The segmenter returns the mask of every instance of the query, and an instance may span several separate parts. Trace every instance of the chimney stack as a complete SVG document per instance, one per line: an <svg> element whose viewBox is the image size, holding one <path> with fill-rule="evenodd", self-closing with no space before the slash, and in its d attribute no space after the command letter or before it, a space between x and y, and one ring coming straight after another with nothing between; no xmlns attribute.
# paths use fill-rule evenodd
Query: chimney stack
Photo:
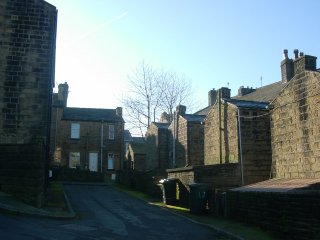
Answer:
<svg viewBox="0 0 320 240"><path fill-rule="evenodd" d="M169 123L170 121L170 117L168 113L164 112L161 114L160 121L162 123Z"/></svg>
<svg viewBox="0 0 320 240"><path fill-rule="evenodd" d="M293 60L288 57L288 50L284 48L283 53L284 58L281 62L281 73L282 83L285 83L291 80L291 79L294 75L294 71Z"/></svg>
<svg viewBox="0 0 320 240"><path fill-rule="evenodd" d="M185 115L186 111L186 106L182 105L178 105L176 108L176 110L177 114L182 116Z"/></svg>
<svg viewBox="0 0 320 240"><path fill-rule="evenodd" d="M226 87L223 87L218 90L219 94L219 97L222 98L230 99L231 95L231 89L230 89Z"/></svg>
<svg viewBox="0 0 320 240"><path fill-rule="evenodd" d="M243 96L256 91L256 89L254 89L251 87L252 88L247 87L245 88L244 86L240 86L240 88L238 90L238 96Z"/></svg>
<svg viewBox="0 0 320 240"><path fill-rule="evenodd" d="M69 87L66 81L64 84L59 84L58 87L58 100L62 105L65 108L67 105L68 94L69 90Z"/></svg>
<svg viewBox="0 0 320 240"><path fill-rule="evenodd" d="M285 83L291 80L295 75L300 73L306 70L312 71L316 71L316 61L317 57L306 55L302 52L299 53L299 50L297 49L294 50L294 61L293 59L289 59L287 54L288 50L287 49L283 50L284 55L284 59L281 62L281 68L282 82Z"/></svg>
<svg viewBox="0 0 320 240"><path fill-rule="evenodd" d="M122 117L122 107L117 107L116 110L116 115L120 117Z"/></svg>
<svg viewBox="0 0 320 240"><path fill-rule="evenodd" d="M217 97L217 92L214 88L208 92L208 106L213 106L215 104Z"/></svg>
<svg viewBox="0 0 320 240"><path fill-rule="evenodd" d="M299 56L298 57L299 53L299 50L298 49L294 49L294 55L296 60Z"/></svg>

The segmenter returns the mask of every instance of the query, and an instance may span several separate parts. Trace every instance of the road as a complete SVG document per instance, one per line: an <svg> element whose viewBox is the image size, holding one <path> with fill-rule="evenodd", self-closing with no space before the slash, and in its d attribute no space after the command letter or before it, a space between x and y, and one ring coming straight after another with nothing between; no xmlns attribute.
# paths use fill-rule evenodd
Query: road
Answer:
<svg viewBox="0 0 320 240"><path fill-rule="evenodd" d="M164 239L185 240L190 239L195 240L208 239L212 240L217 239L228 239L213 230L194 223L160 208L149 204L141 200L132 197L109 186L68 185L65 185L65 190L74 209L79 217L73 220L57 220L0 214L0 239L17 239L21 240L34 239L38 240L47 239L75 239L80 240L84 239L117 240L127 239L138 240L144 239L149 240Z"/></svg>

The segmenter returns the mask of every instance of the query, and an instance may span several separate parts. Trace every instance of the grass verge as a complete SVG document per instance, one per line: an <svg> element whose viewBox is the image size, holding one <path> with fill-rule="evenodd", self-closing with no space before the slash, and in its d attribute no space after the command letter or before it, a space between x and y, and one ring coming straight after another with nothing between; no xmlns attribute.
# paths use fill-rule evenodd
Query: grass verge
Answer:
<svg viewBox="0 0 320 240"><path fill-rule="evenodd" d="M67 211L68 209L67 205L66 205L64 193L63 184L60 182L50 182L47 191L47 202L46 200L45 208L56 209L56 210Z"/></svg>
<svg viewBox="0 0 320 240"><path fill-rule="evenodd" d="M273 240L277 239L269 233L259 228L243 223L220 217L218 217L208 214L199 215L191 214L188 208L185 208L177 206L166 205L162 202L160 200L156 200L151 198L147 194L127 188L123 186L118 184L114 184L114 187L132 196L143 200L149 202L149 204L154 205L165 208L170 211L188 218L194 221L211 226L217 229L217 228L230 233L237 236L240 238L248 240Z"/></svg>

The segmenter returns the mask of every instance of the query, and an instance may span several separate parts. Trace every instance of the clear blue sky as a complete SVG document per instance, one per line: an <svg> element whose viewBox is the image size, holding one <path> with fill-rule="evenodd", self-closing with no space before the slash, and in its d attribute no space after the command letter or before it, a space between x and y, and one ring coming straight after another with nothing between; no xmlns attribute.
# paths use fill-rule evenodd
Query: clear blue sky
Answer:
<svg viewBox="0 0 320 240"><path fill-rule="evenodd" d="M262 84L266 85L280 80L280 62L282 58L282 50L286 47L289 51L289 56L293 58L293 49L297 48L307 54L320 57L320 1L315 0L176 0L66 0L46 0L58 8L58 31L57 36L56 83L68 82L70 89L68 106L82 107L113 108L121 105L120 99L126 96L126 87L127 77L143 60L156 68L164 68L175 72L191 80L202 108L207 106L207 94L210 89L229 86L235 96L240 86L260 87L262 78Z"/></svg>

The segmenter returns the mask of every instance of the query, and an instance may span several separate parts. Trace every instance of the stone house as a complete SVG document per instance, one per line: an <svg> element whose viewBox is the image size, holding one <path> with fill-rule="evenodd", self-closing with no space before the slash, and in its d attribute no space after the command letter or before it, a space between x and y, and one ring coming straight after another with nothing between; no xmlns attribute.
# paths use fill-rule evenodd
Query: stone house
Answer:
<svg viewBox="0 0 320 240"><path fill-rule="evenodd" d="M320 178L320 124L319 120L320 110L320 72L316 67L316 57L301 53L298 57L298 50L295 50L295 58L289 60L286 49L284 55L284 59L281 63L282 81L286 86L275 99L271 104L272 113L271 116L272 150L272 175L276 178Z"/></svg>
<svg viewBox="0 0 320 240"><path fill-rule="evenodd" d="M226 88L221 88L218 92L218 98L216 103L207 116L205 120L205 140L204 147L205 157L204 161L205 165L224 164L235 164L234 167L238 168L240 172L241 180L239 178L239 185L249 184L265 180L270 178L271 162L271 140L269 111L268 107L269 103L278 93L284 86L281 82L272 84L256 89L240 87L237 97L230 98L230 90Z"/></svg>
<svg viewBox="0 0 320 240"><path fill-rule="evenodd" d="M122 108L110 109L80 108L75 108L67 107L68 86L66 82L65 84L59 84L59 92L54 95L54 101L52 110L53 120L51 129L54 141L52 148L52 165L66 166L70 168L75 168L88 169L91 171L97 171L105 173L113 173L114 171L122 169L123 165L124 145L124 121L122 117Z"/></svg>
<svg viewBox="0 0 320 240"><path fill-rule="evenodd" d="M182 105L178 105L176 109L176 113L174 119L171 123L169 127L170 130L169 145L171 168L179 168L183 167L199 165L203 165L204 161L204 131L203 122L205 118L205 115L195 114L186 114L186 107Z"/></svg>
<svg viewBox="0 0 320 240"><path fill-rule="evenodd" d="M284 58L281 63L281 83L283 87L270 104L272 163L272 179L270 180L231 190L227 192L227 214L233 218L243 219L264 228L268 225L268 230L275 231L281 239L318 239L320 235L319 200L320 172L320 150L319 146L320 134L319 119L320 72L316 67L316 57L294 51L294 59L288 58L288 51L284 49Z"/></svg>
<svg viewBox="0 0 320 240"><path fill-rule="evenodd" d="M128 163L127 166L131 169L137 171L146 171L147 167L146 160L146 142L144 138L140 137L133 137L131 142L129 144L126 152L126 156L125 157Z"/></svg>
<svg viewBox="0 0 320 240"><path fill-rule="evenodd" d="M169 167L168 154L169 130L168 132L169 123L163 122L152 122L148 128L146 134L145 138L146 144L146 165L145 170L153 170L157 169L160 170L164 170Z"/></svg>
<svg viewBox="0 0 320 240"><path fill-rule="evenodd" d="M48 175L50 130L52 94L54 85L57 9L43 0L1 0L0 5L0 111L0 190L8 192L25 201L34 205L40 206L44 198Z"/></svg>

